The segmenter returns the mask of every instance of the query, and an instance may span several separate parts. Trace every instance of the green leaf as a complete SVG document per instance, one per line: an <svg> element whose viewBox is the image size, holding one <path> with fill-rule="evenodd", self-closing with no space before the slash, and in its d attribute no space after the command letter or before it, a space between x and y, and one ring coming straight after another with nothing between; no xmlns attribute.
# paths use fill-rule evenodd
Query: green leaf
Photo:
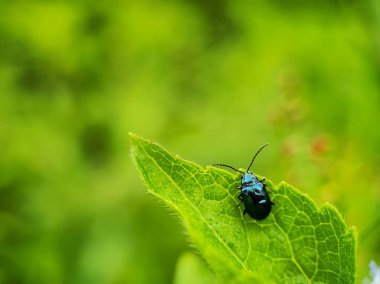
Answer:
<svg viewBox="0 0 380 284"><path fill-rule="evenodd" d="M270 180L265 181L275 205L271 213L265 220L257 221L242 213L242 209L237 208L238 203L236 186L240 183L240 176L214 167L202 167L178 157L174 157L158 145L145 140L131 133L130 135L133 146L132 156L150 192L158 197L177 212L182 219L188 233L195 245L213 270L223 282L241 282L242 278L250 282L260 280L265 283L271 282L284 283L353 283L355 276L356 235L354 228L347 228L341 215L332 205L326 204L318 208L310 198L284 182L274 186Z"/></svg>
<svg viewBox="0 0 380 284"><path fill-rule="evenodd" d="M210 272L206 265L198 256L191 252L184 252L180 257L177 263L175 273L174 284L191 284L195 283L200 284L213 284L218 282L214 275Z"/></svg>

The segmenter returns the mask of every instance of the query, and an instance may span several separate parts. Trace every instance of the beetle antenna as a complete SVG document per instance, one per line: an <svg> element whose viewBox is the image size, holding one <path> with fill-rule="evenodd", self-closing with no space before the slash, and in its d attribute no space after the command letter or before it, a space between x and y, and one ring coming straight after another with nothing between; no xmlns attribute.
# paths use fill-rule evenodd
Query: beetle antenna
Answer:
<svg viewBox="0 0 380 284"><path fill-rule="evenodd" d="M253 158L247 170L247 174L252 165L254 161L257 156L261 151L264 147L268 146L270 144L264 144L256 153Z"/></svg>
<svg viewBox="0 0 380 284"><path fill-rule="evenodd" d="M212 164L212 166L220 166L229 168L235 171L239 172L243 174L246 174L244 172L237 169L231 166L223 164Z"/></svg>

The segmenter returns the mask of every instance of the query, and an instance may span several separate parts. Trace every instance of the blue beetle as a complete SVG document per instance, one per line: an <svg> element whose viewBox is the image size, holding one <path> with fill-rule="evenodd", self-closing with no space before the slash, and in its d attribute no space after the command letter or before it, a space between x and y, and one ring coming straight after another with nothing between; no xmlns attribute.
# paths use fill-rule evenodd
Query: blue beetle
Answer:
<svg viewBox="0 0 380 284"><path fill-rule="evenodd" d="M242 192L238 195L238 199L244 204L244 209L243 214L249 213L247 214L254 219L259 220L265 219L270 213L271 209L274 204L271 200L267 191L265 183L264 184L265 179L259 180L253 173L249 171L256 157L267 144L265 144L257 151L252 160L246 172L237 169L231 166L223 164L214 164L214 166L221 166L229 168L234 170L243 174L241 178L241 185L237 187Z"/></svg>

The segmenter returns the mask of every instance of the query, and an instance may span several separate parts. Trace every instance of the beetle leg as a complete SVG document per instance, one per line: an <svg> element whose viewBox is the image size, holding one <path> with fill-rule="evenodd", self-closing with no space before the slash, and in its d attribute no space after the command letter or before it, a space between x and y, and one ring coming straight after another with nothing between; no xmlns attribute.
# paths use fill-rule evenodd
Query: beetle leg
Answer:
<svg viewBox="0 0 380 284"><path fill-rule="evenodd" d="M241 201L242 201L242 194L240 194L236 197ZM239 207L240 206L242 202L238 202L240 203L236 206Z"/></svg>
<svg viewBox="0 0 380 284"><path fill-rule="evenodd" d="M265 189L268 193L272 193L269 189L268 190L266 184L263 184L263 185ZM264 180L265 180L265 179L264 178ZM260 180L260 182L261 182L261 181Z"/></svg>
<svg viewBox="0 0 380 284"><path fill-rule="evenodd" d="M262 183L266 181L266 180L265 176L262 180L259 181Z"/></svg>

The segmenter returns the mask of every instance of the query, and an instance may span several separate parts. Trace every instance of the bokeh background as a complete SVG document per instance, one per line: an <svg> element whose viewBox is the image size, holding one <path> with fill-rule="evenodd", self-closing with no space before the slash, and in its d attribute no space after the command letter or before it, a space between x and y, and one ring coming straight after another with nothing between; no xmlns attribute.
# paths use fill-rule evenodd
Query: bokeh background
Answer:
<svg viewBox="0 0 380 284"><path fill-rule="evenodd" d="M0 1L0 283L172 283L176 264L182 253L191 249L179 219L146 191L130 158L129 131L159 142L172 152L205 166L217 162L245 168L255 151L264 143L271 143L256 161L253 170L276 182L285 180L307 193L320 205L328 200L344 214L347 224L356 226L359 234L358 253L358 281L367 275L369 260L380 260L380 2L345 0L293 1L174 0L160 1L137 0L119 1Z"/></svg>

